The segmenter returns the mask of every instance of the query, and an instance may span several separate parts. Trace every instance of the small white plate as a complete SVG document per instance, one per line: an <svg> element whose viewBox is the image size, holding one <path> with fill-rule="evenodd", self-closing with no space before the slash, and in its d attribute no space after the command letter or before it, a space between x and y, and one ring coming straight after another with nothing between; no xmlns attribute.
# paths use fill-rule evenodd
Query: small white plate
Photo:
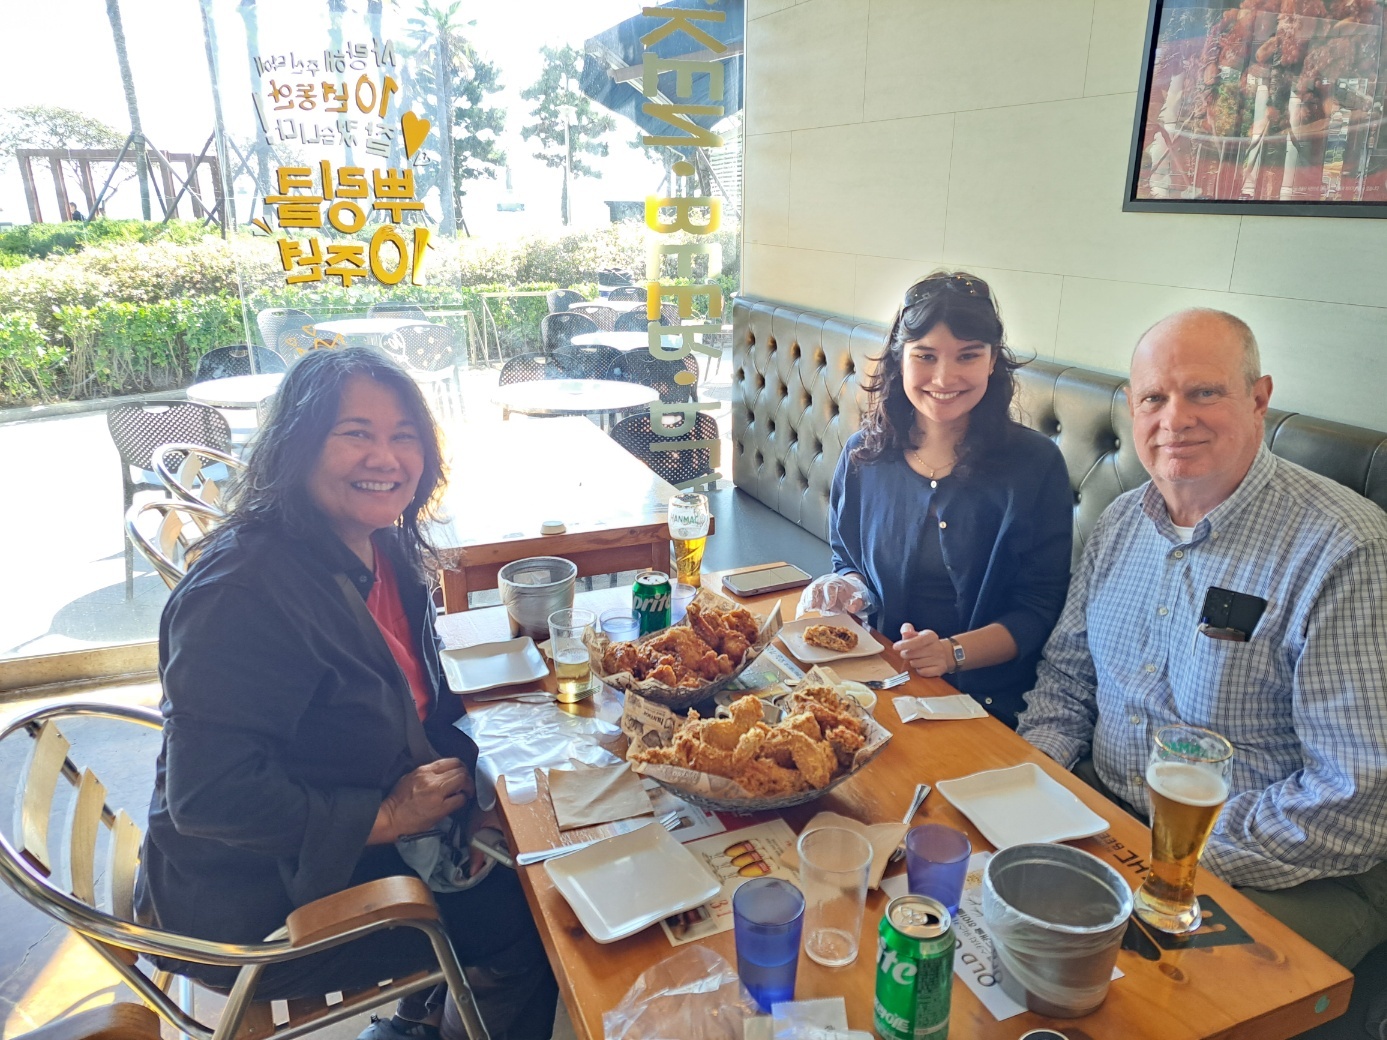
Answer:
<svg viewBox="0 0 1387 1040"><path fill-rule="evenodd" d="M884 649L874 636L849 614L802 618L784 624L777 634L791 654L798 660L807 664L819 664L843 659L874 656ZM839 652L808 644L803 637L804 629L817 624L832 625L850 630L858 636L858 645L851 650Z"/></svg>
<svg viewBox="0 0 1387 1040"><path fill-rule="evenodd" d="M556 888L563 894L589 935L599 943L610 943L630 935L664 919L707 902L721 892L721 884L696 857L676 841L661 824L652 823L633 831L597 842L588 848L543 863Z"/></svg>
<svg viewBox="0 0 1387 1040"><path fill-rule="evenodd" d="M974 823L985 837L999 850L1026 843L1055 843L1093 836L1105 832L1110 825L1034 763L1024 763L1013 767L982 772L956 779L939 781L936 786L939 792Z"/></svg>
<svg viewBox="0 0 1387 1040"><path fill-rule="evenodd" d="M549 668L530 637L520 637L508 641L479 644L468 648L444 650L440 656L450 688L458 694L476 693L502 686L539 680L548 674Z"/></svg>

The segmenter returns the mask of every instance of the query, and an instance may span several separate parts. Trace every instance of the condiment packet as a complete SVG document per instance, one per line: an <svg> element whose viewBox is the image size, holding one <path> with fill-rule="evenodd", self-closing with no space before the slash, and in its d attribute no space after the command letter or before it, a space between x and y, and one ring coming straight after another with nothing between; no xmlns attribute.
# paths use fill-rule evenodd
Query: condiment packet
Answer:
<svg viewBox="0 0 1387 1040"><path fill-rule="evenodd" d="M908 722L921 719L928 720L951 720L987 717L987 711L967 694L925 697L897 696L891 699L902 722Z"/></svg>

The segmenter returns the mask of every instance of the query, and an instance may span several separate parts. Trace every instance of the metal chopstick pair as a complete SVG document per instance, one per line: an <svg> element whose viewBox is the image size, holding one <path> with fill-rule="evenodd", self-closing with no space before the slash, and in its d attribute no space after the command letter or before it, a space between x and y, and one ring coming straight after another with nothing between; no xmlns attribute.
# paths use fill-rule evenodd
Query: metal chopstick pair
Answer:
<svg viewBox="0 0 1387 1040"><path fill-rule="evenodd" d="M915 794L908 810L905 814L902 821L905 825L909 825L932 789L931 785L927 783L921 783L916 786ZM903 840L890 857L890 862L897 862L905 855L905 845Z"/></svg>

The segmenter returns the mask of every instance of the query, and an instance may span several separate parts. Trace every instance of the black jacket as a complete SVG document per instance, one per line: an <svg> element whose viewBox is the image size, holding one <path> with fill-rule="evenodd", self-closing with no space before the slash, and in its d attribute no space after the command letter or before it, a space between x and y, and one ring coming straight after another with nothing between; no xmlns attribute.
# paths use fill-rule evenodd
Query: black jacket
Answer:
<svg viewBox="0 0 1387 1040"><path fill-rule="evenodd" d="M362 625L335 576L345 574L365 600L374 577L338 539L325 532L314 542L296 538L268 524L221 532L171 595L160 622L160 658L165 724L137 894L137 911L143 920L193 936L232 942L259 942L296 907L346 887L384 797L400 777L416 766L406 736L407 713L416 711L408 685L378 630ZM476 747L450 724L462 714L461 702L443 684L430 592L402 551L396 530L377 532L376 547L391 558L434 699L424 728L435 751L475 764Z"/></svg>

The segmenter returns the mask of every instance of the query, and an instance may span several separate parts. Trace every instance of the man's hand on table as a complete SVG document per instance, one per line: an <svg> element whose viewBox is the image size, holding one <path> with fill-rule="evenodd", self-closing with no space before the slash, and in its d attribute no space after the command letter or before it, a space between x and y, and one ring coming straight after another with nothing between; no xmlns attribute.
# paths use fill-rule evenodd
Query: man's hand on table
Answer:
<svg viewBox="0 0 1387 1040"><path fill-rule="evenodd" d="M444 758L420 766L400 779L382 803L368 839L368 844L385 844L394 842L403 836L429 830L446 817L463 808L474 792L473 778L461 760L454 758Z"/></svg>

